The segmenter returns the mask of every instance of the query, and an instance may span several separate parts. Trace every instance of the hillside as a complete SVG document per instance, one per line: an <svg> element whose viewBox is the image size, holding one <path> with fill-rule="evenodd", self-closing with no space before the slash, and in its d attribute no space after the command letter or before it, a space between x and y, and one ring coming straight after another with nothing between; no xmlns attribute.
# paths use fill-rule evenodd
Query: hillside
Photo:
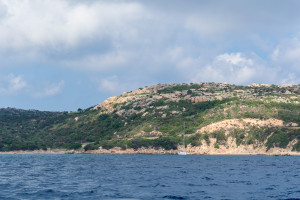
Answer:
<svg viewBox="0 0 300 200"><path fill-rule="evenodd" d="M0 116L1 129L0 136L0 151L7 151L17 150L56 149L60 148L69 149L78 149L82 152L91 153L109 153L113 152L126 153L176 153L181 146L182 136L184 128L186 133L186 144L190 153L201 154L220 154L224 153L239 154L260 154L276 152L300 152L300 131L299 127L300 121L300 85L279 85L253 84L249 86L240 86L216 83L195 83L193 84L161 84L147 87L131 92L126 92L119 96L110 98L100 104L93 107L75 112L68 112L58 113L35 111L27 111L15 109L0 109Z"/></svg>

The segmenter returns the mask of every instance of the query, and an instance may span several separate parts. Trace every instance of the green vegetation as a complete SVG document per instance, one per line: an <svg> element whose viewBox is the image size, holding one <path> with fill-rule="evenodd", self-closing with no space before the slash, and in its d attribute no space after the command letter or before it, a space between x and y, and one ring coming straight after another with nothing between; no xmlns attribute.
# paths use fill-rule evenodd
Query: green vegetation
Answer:
<svg viewBox="0 0 300 200"><path fill-rule="evenodd" d="M177 91L190 90L190 95L191 93L191 89L198 89L202 86L201 85L195 84L189 84L191 85L186 84L184 85L178 85L171 87L166 88L161 90L159 90L159 93L163 94L166 93L173 93Z"/></svg>
<svg viewBox="0 0 300 200"><path fill-rule="evenodd" d="M202 144L201 139L202 141L202 137L203 138L201 134L198 133L188 138L188 143L189 143L193 146L201 146Z"/></svg>
<svg viewBox="0 0 300 200"><path fill-rule="evenodd" d="M180 140L180 138L176 137L160 137L156 139L151 139L135 138L130 141L128 145L128 147L132 148L137 149L141 147L152 147L157 149L159 148L163 148L167 150L176 149L177 149L177 145L179 144Z"/></svg>
<svg viewBox="0 0 300 200"><path fill-rule="evenodd" d="M219 130L221 131L216 131L211 134L215 139L216 137L216 144L224 144L226 142L227 138L227 136L225 134L225 130Z"/></svg>
<svg viewBox="0 0 300 200"><path fill-rule="evenodd" d="M300 141L298 141L293 147L293 151L300 151Z"/></svg>
<svg viewBox="0 0 300 200"><path fill-rule="evenodd" d="M188 144L191 144L193 146L201 146L202 144L202 140L204 140L208 146L209 144L210 146L210 137L211 135L207 133L202 134L198 133L194 135L193 135L190 137L189 137L187 141L188 141Z"/></svg>
<svg viewBox="0 0 300 200"><path fill-rule="evenodd" d="M242 145L243 140L245 137L245 130L243 129L234 129L233 134L233 136L236 140L236 144L238 147L241 143Z"/></svg>
<svg viewBox="0 0 300 200"><path fill-rule="evenodd" d="M66 149L80 149L82 146L82 144L77 142L74 143L70 145L65 146L68 148Z"/></svg>
<svg viewBox="0 0 300 200"><path fill-rule="evenodd" d="M275 147L286 148L290 141L294 140L295 139L300 140L300 130L298 129L279 128L275 129L272 135L268 139L266 145L268 150L273 147ZM295 147L294 145L295 150L299 149L296 143Z"/></svg>
<svg viewBox="0 0 300 200"><path fill-rule="evenodd" d="M101 148L110 149L114 147L119 147L123 149L132 148L150 147L154 148L175 149L181 142L183 130L183 122L185 122L185 131L187 138L187 144L194 146L201 146L204 142L210 145L210 138L216 138L215 148L218 148L226 143L228 136L235 138L237 146L243 144L247 145L252 144L266 143L267 149L274 147L286 148L291 141L297 139L296 144L292 147L296 151L300 151L299 143L300 135L298 127L292 127L294 123L300 124L299 90L286 88L281 88L277 86L255 88L244 86L224 85L220 87L216 84L207 85L203 84L181 84L167 87L160 87L156 93L145 93L141 94L133 100L122 103L112 103L110 109L106 108L95 110L91 108L85 109L79 109L75 112L47 112L31 110L24 110L9 108L0 110L0 151L46 149L51 148L82 149L82 144L87 144L83 149L88 150L93 150ZM274 118L283 120L286 127L279 128L273 127L252 127L248 130L236 129L230 130L227 137L224 130L209 133L200 134L195 131L209 124L226 119L240 119L244 118L267 119ZM173 101L167 100L161 94L167 95L174 92L177 99ZM196 97L203 95L210 100L201 102L195 101ZM281 99L286 90L294 92L290 96L285 95L285 102ZM141 96L149 98L143 103L137 99ZM155 138L154 131L160 131L162 136ZM250 94L254 94L251 98L239 96L241 94ZM144 130L143 137L135 137ZM283 103L288 102L288 97L292 97L290 103ZM279 96L281 101L274 102ZM159 94L161 98L154 99ZM194 100L186 99L191 96Z"/></svg>
<svg viewBox="0 0 300 200"><path fill-rule="evenodd" d="M156 149L163 148L167 150L176 149L180 141L180 138L176 137L170 137L162 136L156 139L148 139L140 137L136 137L130 140L109 140L111 141L106 140L96 143L89 144L85 146L85 150L92 150L97 149L101 147L105 149L110 149L115 147L119 147L124 150L124 149L131 148L136 149L144 147L145 148L149 148L151 147Z"/></svg>
<svg viewBox="0 0 300 200"><path fill-rule="evenodd" d="M281 132L279 132L272 134L272 135L268 140L266 144L268 150L269 149L272 147L277 147L284 148L288 145L289 141L289 140L286 134L280 131Z"/></svg>
<svg viewBox="0 0 300 200"><path fill-rule="evenodd" d="M143 129L144 132L152 132L154 130L152 126L145 126Z"/></svg>

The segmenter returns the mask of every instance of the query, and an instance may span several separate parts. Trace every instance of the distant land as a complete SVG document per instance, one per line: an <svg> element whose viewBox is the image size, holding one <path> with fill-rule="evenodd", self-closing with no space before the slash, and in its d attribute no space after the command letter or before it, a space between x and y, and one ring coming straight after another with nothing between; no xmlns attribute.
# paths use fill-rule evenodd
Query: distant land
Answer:
<svg viewBox="0 0 300 200"><path fill-rule="evenodd" d="M247 86L241 86L224 83L192 83L188 84L160 84L146 87L130 92L125 92L119 96L111 97L100 104L89 108L71 112L49 112L33 110L25 110L13 108L0 108L0 153L90 153L131 154L174 154L183 149L183 134L185 130L185 150L190 154L255 154L278 155L300 155L300 85L280 85L254 84Z"/></svg>

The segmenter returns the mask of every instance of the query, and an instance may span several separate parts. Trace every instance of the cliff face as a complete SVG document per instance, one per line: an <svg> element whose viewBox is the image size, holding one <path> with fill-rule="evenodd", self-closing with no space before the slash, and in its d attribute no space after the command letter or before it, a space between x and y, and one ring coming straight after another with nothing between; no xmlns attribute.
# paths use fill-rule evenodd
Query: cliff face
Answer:
<svg viewBox="0 0 300 200"><path fill-rule="evenodd" d="M182 148L183 131L185 131L186 140L186 150L191 154L259 154L282 153L286 152L296 154L300 151L300 131L299 127L300 121L300 85L278 85L254 84L247 86L240 86L217 83L196 83L192 84L161 84L138 89L132 92L125 92L119 96L109 98L102 103L93 107L76 112L62 113L38 113L29 117L25 114L10 127L7 121L6 126L0 133L0 147L1 151L56 148L75 149L79 152L94 153L175 153ZM27 133L18 133L25 128Z"/></svg>

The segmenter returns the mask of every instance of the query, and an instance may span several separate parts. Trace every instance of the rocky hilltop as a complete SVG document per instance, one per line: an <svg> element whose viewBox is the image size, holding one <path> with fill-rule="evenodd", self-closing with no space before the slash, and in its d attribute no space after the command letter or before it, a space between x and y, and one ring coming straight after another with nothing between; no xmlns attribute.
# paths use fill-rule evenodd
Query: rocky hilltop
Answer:
<svg viewBox="0 0 300 200"><path fill-rule="evenodd" d="M102 103L87 109L75 112L53 113L41 113L34 111L35 115L27 116L23 111L21 118L15 122L12 128L7 120L1 134L0 147L2 151L21 150L34 150L43 149L48 151L60 148L79 153L176 153L183 148L182 141L184 130L186 138L184 148L191 154L300 154L300 131L299 127L300 121L300 85L280 85L254 84L247 86L240 86L223 83L193 83L189 84L160 84L146 87L130 92L124 92L121 96L110 97ZM24 125L29 121L32 127ZM22 135L16 132L22 130Z"/></svg>
<svg viewBox="0 0 300 200"><path fill-rule="evenodd" d="M146 109L155 107L151 105L158 101L171 102L175 102L186 101L190 103L197 103L205 101L220 100L235 97L244 100L257 100L261 101L265 100L268 102L299 103L300 85L281 85L259 84L254 84L247 86L238 86L225 83L192 83L190 84L160 84L151 86L147 86L136 91L130 92L125 92L119 96L110 97L102 103L94 107L93 109L100 109L108 113L117 112L115 113L121 116L127 116L136 113L136 114L141 113L145 114ZM155 108L158 109L165 109L169 106Z"/></svg>

